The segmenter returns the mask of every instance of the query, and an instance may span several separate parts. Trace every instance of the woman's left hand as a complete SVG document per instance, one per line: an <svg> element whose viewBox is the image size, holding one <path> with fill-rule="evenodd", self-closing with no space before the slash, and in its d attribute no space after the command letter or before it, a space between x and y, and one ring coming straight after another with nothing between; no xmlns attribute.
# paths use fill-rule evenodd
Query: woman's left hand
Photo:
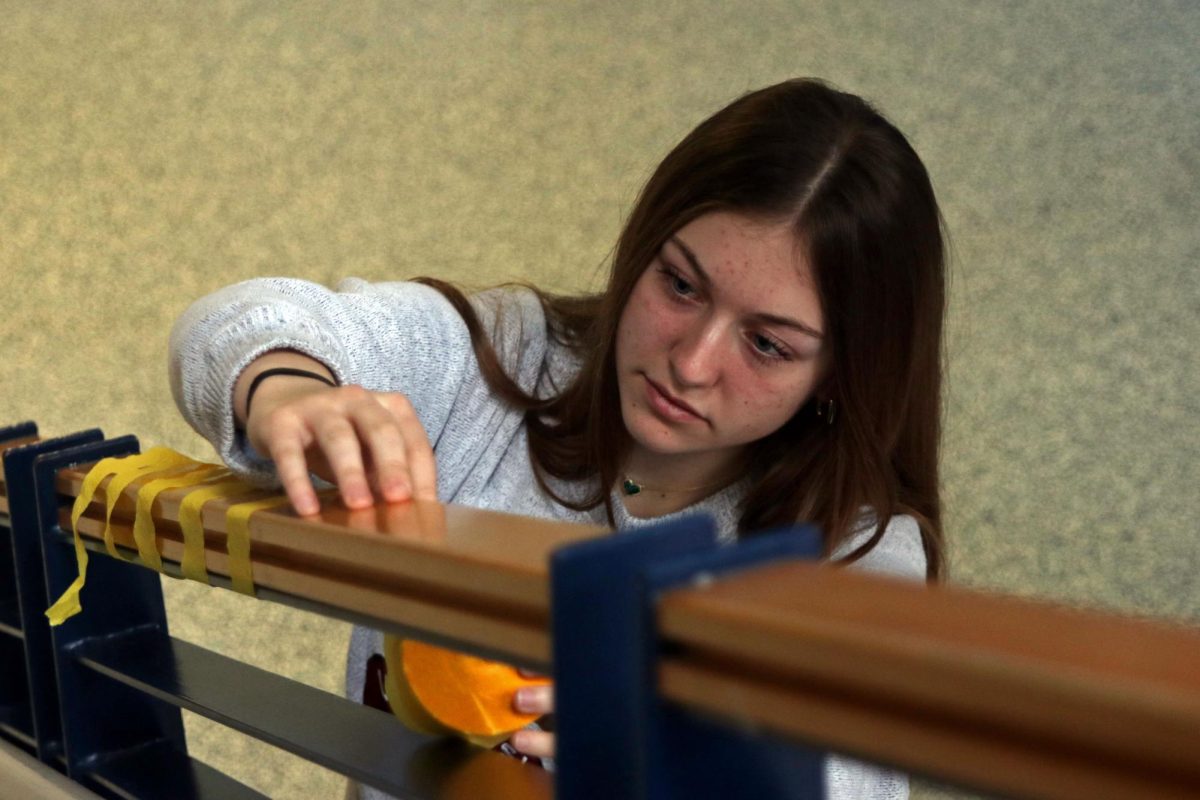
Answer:
<svg viewBox="0 0 1200 800"><path fill-rule="evenodd" d="M509 741L512 746L523 754L540 758L553 758L555 754L555 734L548 732L525 729L514 733ZM527 686L517 691L514 696L514 707L517 711L542 716L553 712L553 684L536 686ZM526 677L545 677L536 673L521 669L519 672Z"/></svg>

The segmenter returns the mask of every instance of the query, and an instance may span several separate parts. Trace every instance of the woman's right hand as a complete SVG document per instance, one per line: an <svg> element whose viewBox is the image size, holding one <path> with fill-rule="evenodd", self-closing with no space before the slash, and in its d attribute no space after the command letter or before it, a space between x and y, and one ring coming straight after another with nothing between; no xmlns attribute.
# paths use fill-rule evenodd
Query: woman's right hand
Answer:
<svg viewBox="0 0 1200 800"><path fill-rule="evenodd" d="M299 515L312 515L320 509L309 472L336 484L347 507L354 509L370 506L377 497L390 503L413 499L436 501L436 464L428 438L409 400L403 394L373 392L358 386L331 387L305 376L272 375L258 385L245 424L246 436L257 452L271 456L284 489Z"/></svg>

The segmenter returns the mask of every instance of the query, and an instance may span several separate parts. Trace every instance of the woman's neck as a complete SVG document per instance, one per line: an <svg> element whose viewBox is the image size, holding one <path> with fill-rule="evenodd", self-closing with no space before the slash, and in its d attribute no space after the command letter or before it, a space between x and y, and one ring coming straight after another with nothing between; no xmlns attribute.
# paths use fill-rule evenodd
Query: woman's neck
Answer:
<svg viewBox="0 0 1200 800"><path fill-rule="evenodd" d="M723 453L659 454L647 451L635 446L631 451L618 478L618 487L624 496L626 508L636 517L653 517L683 509L719 491L737 479L736 466L733 459Z"/></svg>
<svg viewBox="0 0 1200 800"><path fill-rule="evenodd" d="M664 497L648 493L642 493L635 495L626 495L622 493L620 500L629 516L638 519L652 519L683 510L693 505L701 499L694 500L687 498Z"/></svg>

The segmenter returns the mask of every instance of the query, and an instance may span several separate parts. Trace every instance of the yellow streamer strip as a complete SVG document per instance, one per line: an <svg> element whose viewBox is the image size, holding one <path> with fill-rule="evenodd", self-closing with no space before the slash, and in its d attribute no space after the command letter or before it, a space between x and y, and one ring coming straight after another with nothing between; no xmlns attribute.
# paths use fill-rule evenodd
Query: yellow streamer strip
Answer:
<svg viewBox="0 0 1200 800"><path fill-rule="evenodd" d="M85 583L88 557L78 529L78 520L91 503L100 484L106 478L119 476L123 482L127 473L142 474L180 466L187 458L166 448L157 447L137 456L122 458L106 458L97 463L86 476L72 508L71 521L79 575L52 606L45 612L52 626L59 625L82 610L79 595ZM111 485L107 494L106 514L104 533L106 544L111 541L110 518L119 493L112 490Z"/></svg>
<svg viewBox="0 0 1200 800"><path fill-rule="evenodd" d="M179 513L179 522L182 533L184 546L181 570L183 577L207 584L210 583L206 567L204 528L202 521L202 510L204 505L211 500L235 497L254 491L253 487L240 480L229 480L193 490L186 495L181 502Z"/></svg>
<svg viewBox="0 0 1200 800"><path fill-rule="evenodd" d="M170 489L197 485L218 477L226 477L231 473L218 465L204 465L184 474L150 481L138 489L133 534L141 561L152 569L162 572L161 554L158 552L152 510L154 501L161 492Z"/></svg>
<svg viewBox="0 0 1200 800"><path fill-rule="evenodd" d="M229 569L233 589L244 594L254 596L254 586L250 556L249 517L257 511L289 503L286 494L265 499L236 504L228 509L226 520Z"/></svg>
<svg viewBox="0 0 1200 800"><path fill-rule="evenodd" d="M155 448L160 451L149 462L144 459L151 455L127 457L118 461L121 465L113 475L106 488L106 511L105 524L102 535L107 551L114 558L131 561L120 554L116 547L110 522L113 510L120 497L128 486L137 479L152 474L176 474L185 473L195 469L200 463L165 448Z"/></svg>
<svg viewBox="0 0 1200 800"><path fill-rule="evenodd" d="M106 511L102 536L107 550L113 557L125 559L116 548L111 528L111 517L118 500L130 484L141 477L157 476L139 488L136 499L133 534L141 562L162 573L162 561L157 545L152 509L154 501L162 491L189 486L199 487L182 497L179 514L184 548L181 570L182 576L208 584L202 512L204 504L213 499L234 498L256 492L255 487L230 477L232 473L221 465L200 463L165 447L155 447L143 454L101 460L87 474L72 508L71 519L79 575L46 612L51 625L59 625L81 611L80 593L85 583L88 558L78 527L79 519L92 502L102 482L111 477L106 489ZM250 558L249 518L255 512L289 503L285 494L234 504L226 512L228 564L233 589L254 596L253 570Z"/></svg>

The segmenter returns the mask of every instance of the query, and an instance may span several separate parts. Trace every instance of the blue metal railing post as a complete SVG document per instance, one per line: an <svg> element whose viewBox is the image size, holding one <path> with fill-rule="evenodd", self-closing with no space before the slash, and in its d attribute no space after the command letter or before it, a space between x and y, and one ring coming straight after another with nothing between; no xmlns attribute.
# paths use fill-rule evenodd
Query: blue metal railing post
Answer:
<svg viewBox="0 0 1200 800"><path fill-rule="evenodd" d="M33 474L33 462L39 455L103 439L100 430L90 430L70 435L13 448L4 452L5 480L9 506L9 518L20 631L23 641L23 670L28 689L27 693L28 715L35 752L39 760L56 768L62 768L57 762L62 752L62 733L49 627L44 615L46 590L37 519L36 496Z"/></svg>
<svg viewBox="0 0 1200 800"><path fill-rule="evenodd" d="M113 558L91 557L81 600L87 610L51 629L51 641L61 700L63 740L69 777L89 785L88 775L112 756L125 755L138 749L165 748L181 753L187 752L181 713L177 707L113 681L81 664L73 651L82 644L99 639L111 641L148 635L167 640L167 623L159 574ZM56 474L61 469L114 456L134 455L139 450L136 437L128 436L42 455L34 463L38 520L46 577L46 604L54 602L78 575L75 549L58 524L61 502L54 487ZM168 785L154 796L173 796Z"/></svg>
<svg viewBox="0 0 1200 800"><path fill-rule="evenodd" d="M0 738L10 741L33 755L37 753L30 711L30 693L26 664L26 641L20 620L19 579L16 568L17 559L7 507L0 515ZM37 438L37 427L32 421L0 428L0 445Z"/></svg>
<svg viewBox="0 0 1200 800"><path fill-rule="evenodd" d="M555 552L551 563L555 698L558 735L556 795L560 800L615 796L632 800L672 800L696 797L781 797L818 799L824 796L824 754L711 721L663 701L657 692L656 667L663 649L655 622L656 599L666 590L688 584L698 575L715 576L778 559L813 559L820 555L820 536L812 527L770 532L730 547L718 544L713 521L702 515L570 545Z"/></svg>

